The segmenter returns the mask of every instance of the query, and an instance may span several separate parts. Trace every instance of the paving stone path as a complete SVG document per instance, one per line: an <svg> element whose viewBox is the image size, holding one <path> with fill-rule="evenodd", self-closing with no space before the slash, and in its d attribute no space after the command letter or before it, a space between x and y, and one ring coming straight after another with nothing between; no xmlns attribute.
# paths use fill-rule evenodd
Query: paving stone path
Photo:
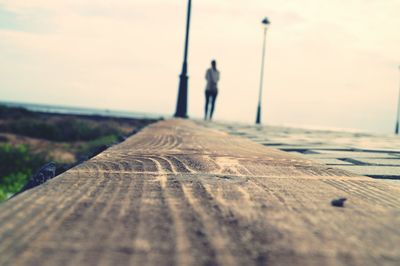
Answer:
<svg viewBox="0 0 400 266"><path fill-rule="evenodd" d="M231 123L200 123L204 126L222 130L231 134L241 136L250 139L263 145L299 155L316 161L320 163L343 169L360 175L389 180L395 180L400 184L400 137L393 135L376 135L364 133L355 133L299 129L267 126L247 125Z"/></svg>
<svg viewBox="0 0 400 266"><path fill-rule="evenodd" d="M191 121L179 120L168 120L151 125L125 141L40 186L27 191L0 205L0 265L400 265L400 187L391 183L358 175L258 144L247 139L204 127ZM343 207L334 207L331 202L342 197L347 198Z"/></svg>

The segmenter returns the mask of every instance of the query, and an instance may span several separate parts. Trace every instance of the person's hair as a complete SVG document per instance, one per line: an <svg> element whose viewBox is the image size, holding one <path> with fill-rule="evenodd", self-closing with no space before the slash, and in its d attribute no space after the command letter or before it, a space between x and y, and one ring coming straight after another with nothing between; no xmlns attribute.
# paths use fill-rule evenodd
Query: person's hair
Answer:
<svg viewBox="0 0 400 266"><path fill-rule="evenodd" d="M215 69L216 67L216 60L212 60L211 63L211 64Z"/></svg>

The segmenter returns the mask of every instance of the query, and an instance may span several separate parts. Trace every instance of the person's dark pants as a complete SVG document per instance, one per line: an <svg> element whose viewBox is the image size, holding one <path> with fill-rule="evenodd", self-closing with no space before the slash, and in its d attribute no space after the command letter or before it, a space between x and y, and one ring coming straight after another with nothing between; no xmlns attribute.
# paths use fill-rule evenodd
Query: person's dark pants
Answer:
<svg viewBox="0 0 400 266"><path fill-rule="evenodd" d="M211 102L211 106L209 116L210 121L212 118L215 106L215 102L217 97L218 92L208 91L206 91L205 94L206 99L205 108L205 118L203 119L207 120L208 115L209 105Z"/></svg>

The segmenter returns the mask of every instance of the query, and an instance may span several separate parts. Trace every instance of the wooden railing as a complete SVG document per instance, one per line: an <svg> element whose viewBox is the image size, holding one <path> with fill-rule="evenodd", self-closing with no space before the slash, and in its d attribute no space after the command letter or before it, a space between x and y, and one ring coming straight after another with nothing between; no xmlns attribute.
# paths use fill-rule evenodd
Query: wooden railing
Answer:
<svg viewBox="0 0 400 266"><path fill-rule="evenodd" d="M236 137L206 128L186 120L168 120L151 125L132 137L40 186L27 191L0 205L0 265L215 265L398 265L400 258L400 189L398 185L360 176L322 165ZM343 207L333 206L331 201L342 197L347 198Z"/></svg>

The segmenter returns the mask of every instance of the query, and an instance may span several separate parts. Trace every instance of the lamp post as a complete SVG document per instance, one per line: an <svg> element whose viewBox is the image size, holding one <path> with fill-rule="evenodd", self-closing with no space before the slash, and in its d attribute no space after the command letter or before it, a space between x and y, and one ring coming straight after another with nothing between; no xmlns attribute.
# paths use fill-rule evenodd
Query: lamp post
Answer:
<svg viewBox="0 0 400 266"><path fill-rule="evenodd" d="M270 24L270 22L266 16L262 21L263 27L264 27L263 44L262 56L261 73L260 82L259 95L257 112L256 119L256 124L260 124L261 122L261 107L262 95L263 83L264 71L265 57L266 39L266 35L268 27Z"/></svg>
<svg viewBox="0 0 400 266"><path fill-rule="evenodd" d="M187 118L187 101L188 87L187 64L188 49L189 39L190 19L191 13L191 0L188 0L187 20L186 23L186 33L184 53L184 59L180 76L177 104L176 108L175 117Z"/></svg>
<svg viewBox="0 0 400 266"><path fill-rule="evenodd" d="M399 127L400 119L400 81L399 83L399 92L398 103L397 116L395 130L395 134L399 134L399 129L400 131ZM399 72L400 70L400 64L399 66Z"/></svg>

